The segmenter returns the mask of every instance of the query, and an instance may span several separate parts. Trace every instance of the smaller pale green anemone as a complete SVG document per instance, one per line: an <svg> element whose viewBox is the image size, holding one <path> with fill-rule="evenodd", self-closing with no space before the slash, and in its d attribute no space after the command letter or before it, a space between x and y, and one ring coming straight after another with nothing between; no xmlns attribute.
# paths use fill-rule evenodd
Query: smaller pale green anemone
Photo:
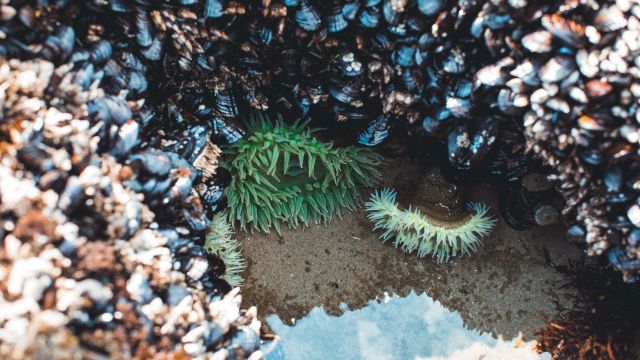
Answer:
<svg viewBox="0 0 640 360"><path fill-rule="evenodd" d="M313 136L306 123L284 124L281 119L274 122L259 114L248 121L248 135L230 148L226 153L231 159L227 166L230 171L232 180L226 191L230 221L238 221L243 230L250 228L267 232L272 226L280 233L280 223L284 222L290 227L296 227L301 223L307 226L310 220L317 223L330 221L334 213L340 215L342 209L354 210L360 200L360 186L374 186L380 177L378 168L382 161L382 157L369 149L353 147L334 148L332 143L320 141Z"/></svg>
<svg viewBox="0 0 640 360"><path fill-rule="evenodd" d="M451 256L459 255L463 256L477 250L482 243L481 238L489 233L495 224L495 220L488 215L488 207L481 203L471 203L467 206L469 213L447 217L425 208L421 210L417 208L401 210L396 200L396 191L387 188L380 191L374 192L365 206L368 213L367 217L374 223L374 230L379 229L385 230L381 236L383 242L393 238L395 247L401 246L404 251L409 253L415 251L420 258L430 254L439 262L448 261Z"/></svg>
<svg viewBox="0 0 640 360"><path fill-rule="evenodd" d="M204 245L205 250L219 257L225 265L225 272L221 278L225 280L232 287L236 287L242 285L243 279L240 274L246 267L246 263L240 252L238 242L232 238L233 232L232 226L227 219L226 214L218 213L214 217L209 228Z"/></svg>

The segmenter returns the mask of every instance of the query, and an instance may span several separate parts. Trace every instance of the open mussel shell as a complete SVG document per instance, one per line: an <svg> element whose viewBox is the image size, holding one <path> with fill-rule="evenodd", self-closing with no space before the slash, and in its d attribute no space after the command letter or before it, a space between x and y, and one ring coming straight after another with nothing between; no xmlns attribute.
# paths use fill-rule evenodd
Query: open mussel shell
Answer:
<svg viewBox="0 0 640 360"><path fill-rule="evenodd" d="M392 116L388 114L382 114L374 120L367 125L365 129L358 134L357 139L357 143L368 146L376 146L380 144L387 139L390 133L392 125Z"/></svg>
<svg viewBox="0 0 640 360"><path fill-rule="evenodd" d="M502 189L500 193L499 204L500 213L509 226L517 230L526 230L536 225L536 218L535 209L537 201L538 201L537 196L518 185L514 185Z"/></svg>
<svg viewBox="0 0 640 360"><path fill-rule="evenodd" d="M300 0L298 7L295 13L295 19L298 25L303 29L309 31L314 31L319 29L322 23L322 20L319 13L309 0Z"/></svg>
<svg viewBox="0 0 640 360"><path fill-rule="evenodd" d="M228 121L226 121L220 117L214 117L209 120L209 122L213 131L212 138L215 143L226 144L232 144L244 137L245 131L240 127L235 125Z"/></svg>

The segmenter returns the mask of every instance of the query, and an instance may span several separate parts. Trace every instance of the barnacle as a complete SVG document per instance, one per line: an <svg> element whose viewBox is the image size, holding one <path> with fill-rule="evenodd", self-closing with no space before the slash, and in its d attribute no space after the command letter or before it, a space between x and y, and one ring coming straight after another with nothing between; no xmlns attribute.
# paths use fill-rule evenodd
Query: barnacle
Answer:
<svg viewBox="0 0 640 360"><path fill-rule="evenodd" d="M219 257L225 265L225 271L221 278L225 280L232 287L236 287L242 284L244 280L240 274L246 267L246 263L240 252L238 242L232 238L233 233L233 229L224 213L218 213L213 218L206 237L204 248L209 252Z"/></svg>
<svg viewBox="0 0 640 360"><path fill-rule="evenodd" d="M317 223L330 221L334 212L339 215L342 209L354 210L360 197L359 186L373 186L380 177L377 167L383 162L381 156L368 149L354 147L334 148L333 144L316 139L305 123L297 122L288 126L280 119L274 122L261 115L254 114L247 123L248 136L232 146L228 153L232 157L229 166L232 177L227 193L230 221L238 221L243 230L249 228L266 232L273 226L279 233L281 221L293 228L301 223L307 226L311 220Z"/></svg>
<svg viewBox="0 0 640 360"><path fill-rule="evenodd" d="M369 212L368 217L374 224L374 229L383 229L384 233L380 236L383 242L393 238L395 247L401 246L403 250L409 253L417 250L418 257L423 257L430 253L439 262L447 261L451 256L464 255L476 250L481 244L481 237L487 235L496 222L488 214L488 207L481 203L468 203L468 213L455 216L442 216L432 209L426 207L401 210L396 200L396 191L387 188L380 191L374 192L364 208Z"/></svg>

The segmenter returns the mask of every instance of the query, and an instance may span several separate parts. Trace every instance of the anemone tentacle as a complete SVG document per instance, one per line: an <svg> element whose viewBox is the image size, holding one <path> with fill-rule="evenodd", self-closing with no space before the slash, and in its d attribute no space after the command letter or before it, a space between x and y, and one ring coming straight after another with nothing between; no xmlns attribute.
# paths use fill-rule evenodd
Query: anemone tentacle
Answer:
<svg viewBox="0 0 640 360"><path fill-rule="evenodd" d="M221 277L232 287L240 286L244 280L240 274L246 267L246 263L240 251L238 242L232 238L233 233L233 229L231 225L228 221L226 215L222 213L219 213L214 216L207 234L204 247L207 251L219 257L225 265L225 272Z"/></svg>
<svg viewBox="0 0 640 360"><path fill-rule="evenodd" d="M382 162L382 157L369 149L356 147L334 148L332 143L320 141L312 135L315 130L308 129L306 123L298 122L291 125L284 124L282 120L272 121L260 114L248 120L248 136L231 147L228 152L231 159L229 168L232 175L232 182L226 190L230 221L239 223L242 229L260 230L266 232L272 227L280 233L280 222L286 223L290 227L307 226L311 220L316 223L328 223L335 212L340 217L342 209L355 210L360 199L360 186L374 186L380 177L378 167Z"/></svg>
<svg viewBox="0 0 640 360"><path fill-rule="evenodd" d="M476 251L482 244L481 238L489 234L496 221L488 214L489 208L483 203L470 203L466 206L470 214L462 219L457 219L449 221L441 219L437 221L417 208L400 209L396 197L396 192L388 188L372 193L370 200L365 203L368 219L374 223L374 230L382 229L380 237L383 242L393 239L393 244L407 252L416 252L420 258L430 254L439 262L448 261L450 257L459 255L463 256Z"/></svg>

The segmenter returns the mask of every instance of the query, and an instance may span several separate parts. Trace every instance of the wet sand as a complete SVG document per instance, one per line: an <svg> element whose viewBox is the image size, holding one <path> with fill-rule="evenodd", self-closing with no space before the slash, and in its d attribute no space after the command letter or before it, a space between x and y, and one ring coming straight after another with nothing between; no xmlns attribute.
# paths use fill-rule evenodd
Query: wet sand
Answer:
<svg viewBox="0 0 640 360"><path fill-rule="evenodd" d="M237 236L248 264L243 289L243 305L257 305L262 318L275 313L287 322L302 317L315 306L322 306L331 313L340 314L339 304L344 301L350 309L360 308L369 300L382 297L384 292L406 295L412 289L419 293L425 292L448 308L460 313L467 326L511 338L522 332L527 339L544 324L539 313L555 314L555 302L563 300L568 289L559 289L558 284L564 279L548 263L566 263L568 258L580 258L580 252L576 247L564 240L564 230L561 225L523 231L512 230L497 214L496 190L485 184L468 191L467 200L483 201L489 204L498 221L492 233L484 239L484 246L475 254L438 265L433 258L419 258L413 254L407 254L388 243L381 243L362 210L344 214L342 219L336 218L329 224L294 230L284 229L280 236L274 231L268 234L239 232ZM414 204L424 201L441 201L452 196L452 187L439 176L437 170L425 170L410 161L394 162L383 170L384 178L381 186L391 186L397 190L399 200Z"/></svg>

